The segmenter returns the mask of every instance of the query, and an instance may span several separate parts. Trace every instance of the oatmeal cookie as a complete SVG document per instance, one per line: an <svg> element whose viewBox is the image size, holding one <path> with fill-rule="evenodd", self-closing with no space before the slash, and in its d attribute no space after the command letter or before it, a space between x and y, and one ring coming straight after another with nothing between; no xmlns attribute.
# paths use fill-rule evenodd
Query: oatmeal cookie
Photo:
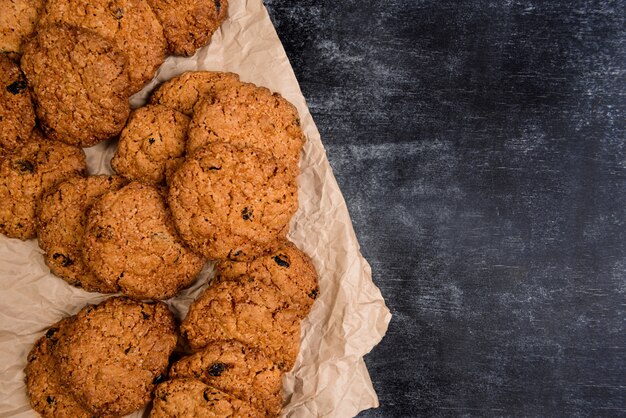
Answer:
<svg viewBox="0 0 626 418"><path fill-rule="evenodd" d="M24 41L31 35L35 27L38 15L43 5L43 0L0 0L0 30L0 53L12 53L17 55L21 54Z"/></svg>
<svg viewBox="0 0 626 418"><path fill-rule="evenodd" d="M4 54L0 54L0 78L1 82L0 101L0 149L11 150L16 148L27 140L35 125L35 114L28 87L26 80L18 65Z"/></svg>
<svg viewBox="0 0 626 418"><path fill-rule="evenodd" d="M136 182L132 182L119 190L107 193L95 202L88 213L83 243L83 259L87 266L102 280L110 286L117 286L123 294L136 298L167 299L192 283L204 264L204 259L190 251L180 240L160 190L156 187Z"/></svg>
<svg viewBox="0 0 626 418"><path fill-rule="evenodd" d="M62 141L73 145L90 146L118 134L123 128L130 111L129 102L130 93L127 56L110 41L87 29L66 25L52 25L43 29L26 45L21 61L22 67L33 93L37 115L44 131L52 139Z"/></svg>

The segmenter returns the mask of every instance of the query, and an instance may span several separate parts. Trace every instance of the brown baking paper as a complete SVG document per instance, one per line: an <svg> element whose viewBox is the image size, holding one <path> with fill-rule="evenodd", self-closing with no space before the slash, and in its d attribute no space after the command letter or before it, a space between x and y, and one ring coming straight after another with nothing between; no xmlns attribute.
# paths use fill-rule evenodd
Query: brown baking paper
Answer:
<svg viewBox="0 0 626 418"><path fill-rule="evenodd" d="M350 417L365 409L379 406L363 358L384 336L391 316L378 289L372 282L370 267L361 255L344 200L333 175L316 127L309 112L289 62L261 0L231 0L229 18L213 37L211 44L190 58L170 57L159 70L155 79L130 101L135 107L143 104L153 88L165 80L189 70L210 70L231 71L240 74L242 80L258 84L280 93L297 107L308 140L304 148L299 179L299 195L300 207L292 223L289 238L311 257L320 275L320 295L308 318L302 322L302 345L294 369L283 380L286 404L282 415L288 417ZM87 303L97 303L111 296L91 293L72 287L49 273L35 239L25 242L0 236L0 416L32 417L37 415L30 407L26 396L23 371L29 350L45 329L65 316L75 314ZM167 302L178 317L183 318L191 302L206 286L212 272L212 267L209 263L193 286ZM86 150L90 174L111 173L109 161L115 150L116 143L104 143ZM141 411L131 416L140 417Z"/></svg>

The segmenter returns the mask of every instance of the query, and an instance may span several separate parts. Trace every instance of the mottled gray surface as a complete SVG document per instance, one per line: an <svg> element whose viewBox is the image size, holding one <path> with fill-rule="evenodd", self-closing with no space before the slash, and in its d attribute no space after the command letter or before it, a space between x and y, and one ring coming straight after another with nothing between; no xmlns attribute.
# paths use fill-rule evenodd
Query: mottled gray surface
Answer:
<svg viewBox="0 0 626 418"><path fill-rule="evenodd" d="M362 413L362 417L451 416L626 416L626 141L625 132L626 48L625 1L387 1L271 0L266 3L322 135L331 164L348 204L363 253L372 265L374 278L394 316L386 337L366 359L382 407Z"/></svg>

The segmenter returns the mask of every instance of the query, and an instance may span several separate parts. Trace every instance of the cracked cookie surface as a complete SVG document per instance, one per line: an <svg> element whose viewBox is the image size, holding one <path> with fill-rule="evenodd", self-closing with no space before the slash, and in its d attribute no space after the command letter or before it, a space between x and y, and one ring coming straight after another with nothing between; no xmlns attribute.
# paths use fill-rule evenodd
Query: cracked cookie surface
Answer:
<svg viewBox="0 0 626 418"><path fill-rule="evenodd" d="M27 82L18 64L13 61L3 54L0 54L0 143L0 150L13 150L25 142L29 137L35 125L35 113Z"/></svg>
<svg viewBox="0 0 626 418"><path fill-rule="evenodd" d="M0 0L0 30L0 52L5 53L21 54L24 42L32 33L35 27L38 15L42 7L43 0Z"/></svg>

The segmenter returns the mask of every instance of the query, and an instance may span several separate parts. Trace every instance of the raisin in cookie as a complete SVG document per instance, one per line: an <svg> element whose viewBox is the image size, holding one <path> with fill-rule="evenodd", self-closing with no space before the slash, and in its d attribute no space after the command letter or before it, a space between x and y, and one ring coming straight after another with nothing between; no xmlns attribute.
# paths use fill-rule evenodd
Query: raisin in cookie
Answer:
<svg viewBox="0 0 626 418"><path fill-rule="evenodd" d="M111 162L112 167L118 174L130 179L157 184L164 181L169 168L178 164L178 160L185 154L185 143L189 118L180 112L161 105L150 105L135 110L121 134L118 148Z"/></svg>
<svg viewBox="0 0 626 418"><path fill-rule="evenodd" d="M260 257L250 262L235 262L226 260L218 262L215 267L217 281L238 280L247 280L247 278L253 278L275 288L289 299L293 308L298 310L300 316L305 317L309 312L319 293L318 280L318 275L309 257L292 243L287 241L283 247L271 254Z"/></svg>
<svg viewBox="0 0 626 418"><path fill-rule="evenodd" d="M106 192L119 189L125 184L125 180L117 176L103 176L75 177L68 179L43 196L38 206L37 213L37 236L39 245L44 252L44 260L54 274L75 286L81 287L88 291L107 293L117 292L117 287L109 285L96 277L86 266L82 260L81 251L83 244L82 240L86 221L86 212L95 201Z"/></svg>
<svg viewBox="0 0 626 418"><path fill-rule="evenodd" d="M0 0L0 37L0 52L5 53L21 54L24 41L30 36L34 29L36 24L37 18L43 4L43 0Z"/></svg>
<svg viewBox="0 0 626 418"><path fill-rule="evenodd" d="M86 157L82 149L62 143L46 139L35 129L31 134L31 138L23 145L14 151L0 157L0 213L0 232L10 237L24 240L35 237L36 232L36 206L39 199L45 192L68 177L86 174Z"/></svg>
<svg viewBox="0 0 626 418"><path fill-rule="evenodd" d="M26 80L18 65L4 54L0 54L0 78L1 82L0 101L0 149L11 150L16 148L27 140L35 125L35 114L28 87Z"/></svg>
<svg viewBox="0 0 626 418"><path fill-rule="evenodd" d="M115 46L113 42L87 29L66 25L52 25L44 28L26 45L21 61L22 67L33 93L37 114L46 135L53 139L80 146L90 146L118 134L123 128L130 111L129 102L130 93L127 58L125 54Z"/></svg>
<svg viewBox="0 0 626 418"><path fill-rule="evenodd" d="M160 190L153 186L133 182L119 190L104 194L90 209L83 238L83 260L99 279L111 286L115 286L123 293L134 298L165 299L173 296L180 290L190 285L195 279L204 264L204 259L190 251L180 240Z"/></svg>
<svg viewBox="0 0 626 418"><path fill-rule="evenodd" d="M193 250L212 259L249 260L260 254L274 250L279 246L278 241L286 235L289 222L297 208L297 187L294 178L279 166L273 157L253 148L241 148L225 143L213 143L187 159L174 174L170 182L168 201L177 227L183 238Z"/></svg>
<svg viewBox="0 0 626 418"><path fill-rule="evenodd" d="M259 410L265 411L266 416L277 417L282 407L281 386L282 373L274 363L259 349L247 346L237 341L229 340L210 344L202 350L184 358L172 365L170 372L170 378L195 378L209 385L249 402Z"/></svg>
<svg viewBox="0 0 626 418"><path fill-rule="evenodd" d="M57 362L61 382L85 408L94 415L125 415L146 405L150 400L156 384L162 380L168 366L168 360L177 343L177 336L174 316L163 303L142 303L119 297L113 297L96 306L89 305L82 309L71 324L62 329L54 352Z"/></svg>

